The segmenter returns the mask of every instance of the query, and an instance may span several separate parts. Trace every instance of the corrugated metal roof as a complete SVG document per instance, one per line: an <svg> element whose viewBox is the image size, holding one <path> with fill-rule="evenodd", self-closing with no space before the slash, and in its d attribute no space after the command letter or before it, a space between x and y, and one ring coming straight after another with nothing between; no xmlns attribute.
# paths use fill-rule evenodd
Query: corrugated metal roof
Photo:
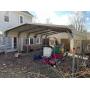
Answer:
<svg viewBox="0 0 90 90"><path fill-rule="evenodd" d="M29 24L24 24L13 28L6 31L5 33L8 33L10 31L15 31L20 33L21 32L27 32L34 33L35 31L35 33L44 31L44 33L45 33L53 31L53 33L58 32L59 33L64 32L68 33L68 31L71 35L72 34L72 30L70 29L69 28L69 27L61 25L54 25L42 24L38 24L33 23ZM48 30L49 31L47 31L47 30ZM45 32L45 31L46 31L46 32Z"/></svg>

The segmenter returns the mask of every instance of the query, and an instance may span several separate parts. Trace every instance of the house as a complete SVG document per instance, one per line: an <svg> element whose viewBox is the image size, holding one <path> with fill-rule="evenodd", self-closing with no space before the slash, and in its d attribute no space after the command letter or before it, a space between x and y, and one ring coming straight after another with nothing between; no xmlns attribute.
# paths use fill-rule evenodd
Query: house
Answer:
<svg viewBox="0 0 90 90"><path fill-rule="evenodd" d="M72 39L72 37L69 36L68 33L60 33L61 34L51 35L51 36L49 36L51 38L55 37L58 40L59 43L63 43L66 49L68 49L69 51L71 51L71 52L73 51L72 48L75 48L76 51L76 53L80 53L83 52L87 54L87 53L90 53L90 32L81 32L81 31L77 31L75 30L72 27L71 30L73 35L73 39ZM79 48L79 51L77 50ZM71 41L71 40L73 40ZM70 47L70 46L72 46ZM71 44L71 45L70 44Z"/></svg>
<svg viewBox="0 0 90 90"><path fill-rule="evenodd" d="M31 23L32 21L33 15L31 14L27 11L0 11L0 32L1 34L5 32L3 31L5 31L14 27L21 25L25 23Z"/></svg>
<svg viewBox="0 0 90 90"><path fill-rule="evenodd" d="M9 41L6 43L11 43L11 45L7 45L8 47L10 46L10 48L15 49L21 51L23 51L24 47L24 46L28 45L34 47L34 49L37 47L41 47L43 43L43 41L47 36L49 39L49 43L50 45L54 45L55 44L55 40L57 40L59 44L64 44L64 47L68 50L72 52L73 52L74 47L75 49L79 48L80 49L79 52L82 52L82 48L83 46L84 50L90 52L90 33L82 32L74 30L75 29L69 26L60 25L46 24L32 23L33 15L26 11L16 12L16 11L14 12L2 12L2 15L0 17L2 16L2 21L0 21L1 22L0 31L4 32L4 35L9 39L5 41Z"/></svg>
<svg viewBox="0 0 90 90"><path fill-rule="evenodd" d="M5 46L5 41L8 46L8 48L9 48L13 47L12 42L16 40L16 38L11 38L7 37L9 38L4 38L4 33L5 31L10 29L16 27L25 23L31 23L33 18L33 15L27 11L0 11L0 51L3 47L1 46ZM11 44L8 44L9 43Z"/></svg>
<svg viewBox="0 0 90 90"><path fill-rule="evenodd" d="M5 34L7 37L14 38L14 42L13 40L12 43L13 47L11 47L20 51L23 51L24 47L22 46L29 45L35 48L38 47L38 48L42 46L43 42L43 41L47 36L49 39L49 43L50 45L54 45L55 44L55 40L57 40L60 45L61 43L64 44L64 48L65 48L70 51L73 52L73 48L78 49L76 48L80 48L79 52L76 53L82 52L82 42L84 43L83 46L83 47L85 50L86 51L90 52L89 49L88 49L89 47L90 46L89 41L90 41L89 37L89 33L82 32L82 33L79 31L75 31L74 29L67 26L62 25L42 24L32 23L28 23L30 24L24 24L8 30L5 33ZM88 43L88 44L86 43L87 41Z"/></svg>

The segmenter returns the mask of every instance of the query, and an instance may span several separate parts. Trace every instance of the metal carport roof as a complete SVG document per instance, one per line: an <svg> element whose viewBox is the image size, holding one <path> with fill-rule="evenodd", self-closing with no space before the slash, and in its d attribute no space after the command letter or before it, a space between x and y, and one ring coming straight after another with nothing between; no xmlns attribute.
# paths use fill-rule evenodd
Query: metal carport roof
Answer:
<svg viewBox="0 0 90 90"><path fill-rule="evenodd" d="M12 28L6 31L5 32L6 37L10 31L18 32L18 34L22 34L20 33L24 32L28 34L33 33L39 34L43 34L44 33L45 34L46 32L46 34L50 32L50 33L55 34L64 32L69 33L72 35L72 31L68 26L60 25L46 24L39 24L35 23L32 23L28 24L23 24L19 26Z"/></svg>

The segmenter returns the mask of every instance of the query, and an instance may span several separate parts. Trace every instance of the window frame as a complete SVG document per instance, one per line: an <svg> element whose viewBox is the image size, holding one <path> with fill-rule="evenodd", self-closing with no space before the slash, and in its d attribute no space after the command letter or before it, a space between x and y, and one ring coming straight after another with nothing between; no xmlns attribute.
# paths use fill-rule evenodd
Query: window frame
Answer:
<svg viewBox="0 0 90 90"><path fill-rule="evenodd" d="M30 45L34 45L35 44L34 41L35 40L34 37L29 37L29 43ZM33 43L31 43L31 39L33 39Z"/></svg>
<svg viewBox="0 0 90 90"><path fill-rule="evenodd" d="M10 16L6 15L4 17L4 22L9 22L9 17Z"/></svg>
<svg viewBox="0 0 90 90"><path fill-rule="evenodd" d="M41 42L40 37L37 37L36 40L36 44L41 44ZM38 43L37 41L38 39Z"/></svg>
<svg viewBox="0 0 90 90"><path fill-rule="evenodd" d="M19 23L22 24L24 23L24 17L20 15L19 18Z"/></svg>

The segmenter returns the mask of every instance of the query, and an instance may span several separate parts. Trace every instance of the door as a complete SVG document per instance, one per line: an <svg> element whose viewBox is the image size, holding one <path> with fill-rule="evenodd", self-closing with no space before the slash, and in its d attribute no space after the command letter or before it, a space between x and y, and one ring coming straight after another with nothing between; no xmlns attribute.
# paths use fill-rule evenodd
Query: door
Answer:
<svg viewBox="0 0 90 90"><path fill-rule="evenodd" d="M70 40L68 39L61 39L61 43L64 44L64 48L67 50L70 50Z"/></svg>
<svg viewBox="0 0 90 90"><path fill-rule="evenodd" d="M17 47L17 38L15 36L13 39L14 49L18 48Z"/></svg>
<svg viewBox="0 0 90 90"><path fill-rule="evenodd" d="M42 45L44 46L48 46L49 44L49 38L46 38L42 40Z"/></svg>

